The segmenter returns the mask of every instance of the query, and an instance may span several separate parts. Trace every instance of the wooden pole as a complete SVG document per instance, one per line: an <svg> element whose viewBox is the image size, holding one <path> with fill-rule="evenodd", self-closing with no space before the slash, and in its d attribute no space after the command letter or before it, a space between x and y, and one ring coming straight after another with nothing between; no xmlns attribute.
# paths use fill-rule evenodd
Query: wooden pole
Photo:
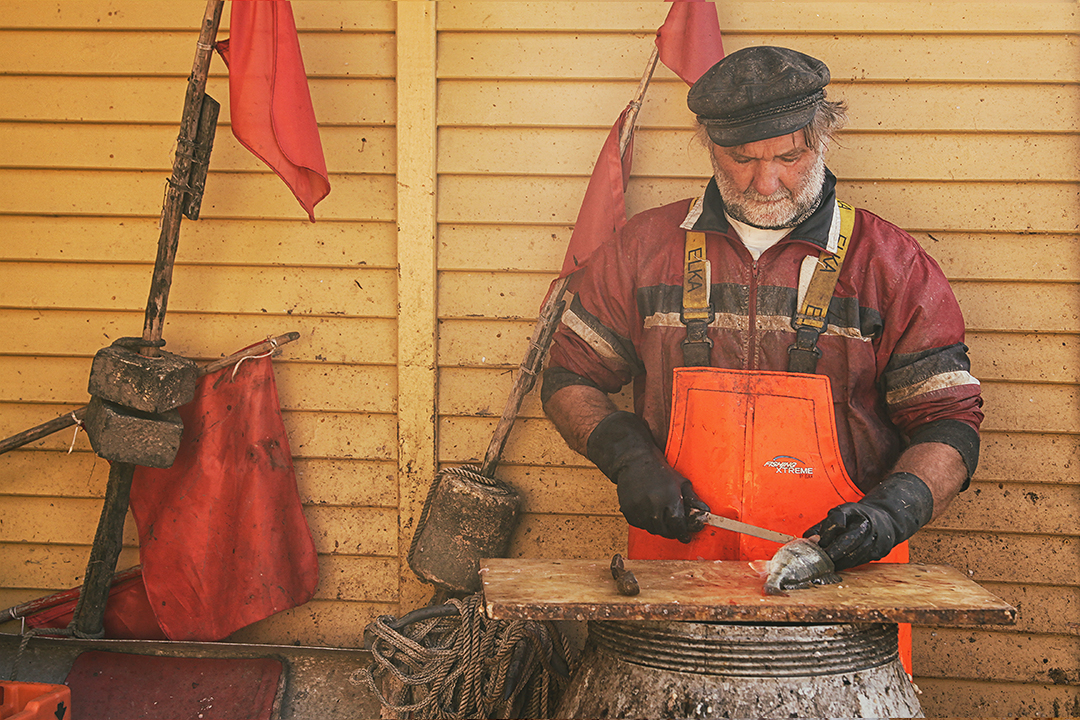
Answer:
<svg viewBox="0 0 1080 720"><path fill-rule="evenodd" d="M147 344L140 352L150 357L158 354L157 343L161 340L185 199L189 191L188 181L195 152L195 143L212 53L225 0L208 0L203 19L185 99L172 172L162 209L161 230L144 322L143 339ZM122 534L135 464L112 462L106 496L79 600L71 626L76 637L101 637L104 633L104 613L112 578L122 545Z"/></svg>
<svg viewBox="0 0 1080 720"><path fill-rule="evenodd" d="M623 131L620 135L620 158L625 153L636 127L636 120L644 98L645 93L658 63L659 55L659 47L654 45L653 50L641 79L635 95L630 104L630 110L627 116Z"/></svg>
<svg viewBox="0 0 1080 720"><path fill-rule="evenodd" d="M532 388L564 309L563 297L570 279L569 275L557 280L552 286L542 307L525 356L520 366L503 412L489 445L480 469L480 474L492 478L524 398ZM620 134L619 145L620 158L624 155L634 133L638 112L658 61L658 48L654 47L634 97L630 103L630 108Z"/></svg>
<svg viewBox="0 0 1080 720"><path fill-rule="evenodd" d="M195 149L195 142L213 48L225 0L208 0L202 24L191 74L189 78L171 177L169 181L161 217L161 228L156 259L144 321L143 340L154 344L161 339L178 242L184 202ZM156 355L158 351L154 346L143 349L143 354Z"/></svg>
<svg viewBox="0 0 1080 720"><path fill-rule="evenodd" d="M5 453L81 422L86 410L85 405L71 412L41 424L0 441L0 454Z"/></svg>
<svg viewBox="0 0 1080 720"><path fill-rule="evenodd" d="M119 555L122 549L123 528L128 508L133 477L136 466L129 463L113 462L111 466L106 495L91 551L81 591L70 627L76 637L89 638L99 638L104 636L104 619L105 609Z"/></svg>

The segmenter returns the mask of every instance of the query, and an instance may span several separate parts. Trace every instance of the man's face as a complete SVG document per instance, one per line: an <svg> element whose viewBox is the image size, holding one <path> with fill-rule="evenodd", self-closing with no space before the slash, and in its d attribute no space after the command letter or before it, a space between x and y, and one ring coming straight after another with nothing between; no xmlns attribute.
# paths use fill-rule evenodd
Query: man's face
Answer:
<svg viewBox="0 0 1080 720"><path fill-rule="evenodd" d="M717 184L727 212L736 220L761 228L776 229L793 227L811 214L815 208L824 182L824 154L807 146L802 130L791 134L732 147L712 146L712 163Z"/></svg>

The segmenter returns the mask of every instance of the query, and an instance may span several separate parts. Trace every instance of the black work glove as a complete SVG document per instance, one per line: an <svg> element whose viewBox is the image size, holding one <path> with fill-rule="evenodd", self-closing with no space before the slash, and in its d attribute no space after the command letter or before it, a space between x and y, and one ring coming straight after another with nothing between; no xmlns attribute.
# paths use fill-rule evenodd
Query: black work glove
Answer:
<svg viewBox="0 0 1080 720"><path fill-rule="evenodd" d="M883 558L897 545L909 538L932 518L933 498L928 486L916 475L906 472L898 472L891 475L857 502L841 504L829 511L825 519L807 530L803 537L820 536L818 543L833 561L838 571Z"/></svg>
<svg viewBox="0 0 1080 720"><path fill-rule="evenodd" d="M616 483L621 512L630 524L656 535L689 543L692 534L705 526L701 519L710 509L695 493L690 481L672 469L655 443L646 422L633 413L619 411L606 416L592 432L587 441L587 457L610 479ZM694 520L688 516L691 509L701 511Z"/></svg>

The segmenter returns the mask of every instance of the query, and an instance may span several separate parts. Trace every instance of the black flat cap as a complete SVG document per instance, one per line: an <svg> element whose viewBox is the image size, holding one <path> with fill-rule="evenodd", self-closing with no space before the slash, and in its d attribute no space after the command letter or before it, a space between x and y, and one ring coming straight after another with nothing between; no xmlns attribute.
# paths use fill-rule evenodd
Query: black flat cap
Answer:
<svg viewBox="0 0 1080 720"><path fill-rule="evenodd" d="M761 46L742 49L729 55L709 69L690 89L687 100L688 107L706 127L711 140L718 145L729 147L789 134L809 124L824 96L824 88L830 81L830 72L823 62L802 53L781 47Z"/></svg>

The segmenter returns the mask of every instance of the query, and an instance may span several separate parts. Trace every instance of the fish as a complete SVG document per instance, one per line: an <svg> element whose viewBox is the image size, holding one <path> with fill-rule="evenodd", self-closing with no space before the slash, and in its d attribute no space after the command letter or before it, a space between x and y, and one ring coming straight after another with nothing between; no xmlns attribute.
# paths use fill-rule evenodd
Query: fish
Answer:
<svg viewBox="0 0 1080 720"><path fill-rule="evenodd" d="M783 595L785 590L807 588L813 585L834 584L842 581L831 559L817 543L810 539L796 538L782 546L765 565L768 575L764 587L764 593L768 595Z"/></svg>

